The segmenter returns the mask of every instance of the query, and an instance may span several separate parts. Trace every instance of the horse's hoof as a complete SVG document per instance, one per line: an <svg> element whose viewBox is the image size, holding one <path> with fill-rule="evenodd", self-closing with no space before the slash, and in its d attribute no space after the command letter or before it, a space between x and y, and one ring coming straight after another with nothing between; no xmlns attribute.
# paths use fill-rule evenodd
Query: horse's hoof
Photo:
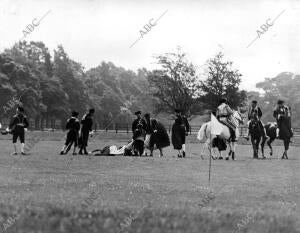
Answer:
<svg viewBox="0 0 300 233"><path fill-rule="evenodd" d="M200 156L203 161L204 159L204 158L202 154ZM213 156L212 158L214 159Z"/></svg>
<svg viewBox="0 0 300 233"><path fill-rule="evenodd" d="M222 160L223 158L224 157L219 157L219 160Z"/></svg>
<svg viewBox="0 0 300 233"><path fill-rule="evenodd" d="M229 160L229 157L226 157L226 160Z"/></svg>
<svg viewBox="0 0 300 233"><path fill-rule="evenodd" d="M274 153L270 152L270 156L274 155L272 154Z"/></svg>

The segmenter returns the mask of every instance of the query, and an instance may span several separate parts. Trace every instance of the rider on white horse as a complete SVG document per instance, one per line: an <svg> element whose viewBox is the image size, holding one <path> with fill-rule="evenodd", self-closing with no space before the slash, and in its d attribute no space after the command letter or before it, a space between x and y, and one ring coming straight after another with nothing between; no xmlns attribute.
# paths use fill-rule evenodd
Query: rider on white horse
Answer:
<svg viewBox="0 0 300 233"><path fill-rule="evenodd" d="M231 136L231 141L236 142L237 135L236 134L236 126L231 120L232 114L233 116L233 111L227 103L227 99L226 98L222 98L220 102L220 104L217 108L216 115L219 121L225 125L229 127Z"/></svg>

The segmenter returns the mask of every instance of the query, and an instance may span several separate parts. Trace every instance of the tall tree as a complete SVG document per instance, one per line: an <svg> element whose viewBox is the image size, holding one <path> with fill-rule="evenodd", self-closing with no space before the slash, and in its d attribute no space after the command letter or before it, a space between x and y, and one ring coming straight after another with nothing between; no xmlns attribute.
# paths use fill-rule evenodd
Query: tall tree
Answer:
<svg viewBox="0 0 300 233"><path fill-rule="evenodd" d="M207 63L207 67L206 71L207 79L201 82L201 89L203 93L202 101L205 103L207 108L213 111L217 106L221 98L226 97L230 105L234 108L238 107L243 105L246 99L247 95L246 91L239 90L239 86L241 82L241 75L238 70L232 68L233 62L229 61L224 61L224 54L220 51L214 58L210 59Z"/></svg>
<svg viewBox="0 0 300 233"><path fill-rule="evenodd" d="M274 121L272 113L278 99L282 99L285 100L286 104L292 108L292 118L293 126L300 126L300 95L299 91L300 85L300 75L297 75L290 72L283 72L272 78L265 78L265 80L256 84L256 87L262 90L263 92L262 96L259 101L261 106L264 113L263 118L264 121Z"/></svg>
<svg viewBox="0 0 300 233"><path fill-rule="evenodd" d="M197 97L199 96L199 89L200 83L198 78L196 75L196 70L194 65L186 59L186 54L182 52L178 49L177 53L168 53L161 55L157 57L158 63L163 67L159 70L155 70L149 73L147 77L153 94L158 100L155 106L157 112L164 112L169 113L173 112L175 108L179 108L183 113L188 114L193 113L193 106Z"/></svg>

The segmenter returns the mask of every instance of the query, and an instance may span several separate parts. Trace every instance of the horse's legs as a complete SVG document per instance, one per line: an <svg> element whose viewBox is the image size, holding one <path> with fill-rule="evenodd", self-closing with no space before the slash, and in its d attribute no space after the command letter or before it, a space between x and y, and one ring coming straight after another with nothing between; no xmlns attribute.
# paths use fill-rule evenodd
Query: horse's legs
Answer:
<svg viewBox="0 0 300 233"><path fill-rule="evenodd" d="M253 149L253 159L257 158L257 152L256 139L252 138L251 137L251 141Z"/></svg>
<svg viewBox="0 0 300 233"><path fill-rule="evenodd" d="M202 150L200 155L203 160L204 158L203 159L204 154L204 150L207 148L209 151L209 139L207 139L205 143L203 145Z"/></svg>
<svg viewBox="0 0 300 233"><path fill-rule="evenodd" d="M259 157L259 144L260 140L258 139L256 139L256 155L258 159Z"/></svg>
<svg viewBox="0 0 300 233"><path fill-rule="evenodd" d="M231 142L232 144L232 150L231 157L232 155L232 160L235 160L235 146L236 146L235 142Z"/></svg>
<svg viewBox="0 0 300 233"><path fill-rule="evenodd" d="M226 157L226 160L229 160L229 157L232 153L232 146L230 141L229 144L229 150L230 148L229 152Z"/></svg>
<svg viewBox="0 0 300 233"><path fill-rule="evenodd" d="M263 158L267 158L264 156L264 148L266 140L267 139L263 138L261 144L261 150Z"/></svg>
<svg viewBox="0 0 300 233"><path fill-rule="evenodd" d="M270 150L270 156L274 155L273 154L273 149L271 143L276 139L274 138L269 138L267 141L267 145L269 146Z"/></svg>

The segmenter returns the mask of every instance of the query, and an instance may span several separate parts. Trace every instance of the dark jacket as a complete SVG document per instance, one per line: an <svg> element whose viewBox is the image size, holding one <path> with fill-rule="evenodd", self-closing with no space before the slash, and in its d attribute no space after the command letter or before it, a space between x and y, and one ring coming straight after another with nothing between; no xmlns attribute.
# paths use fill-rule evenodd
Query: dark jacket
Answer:
<svg viewBox="0 0 300 233"><path fill-rule="evenodd" d="M138 128L134 131L133 138L135 140L139 140L144 141L145 139L145 134L146 134L144 129L138 129Z"/></svg>
<svg viewBox="0 0 300 233"><path fill-rule="evenodd" d="M184 127L185 133L187 136L190 130L190 126L186 117L184 116L179 116L178 115L177 120L178 118L181 123L182 127Z"/></svg>
<svg viewBox="0 0 300 233"><path fill-rule="evenodd" d="M143 125L143 129L145 129L146 125L146 123L144 119L142 118L138 118L140 119L135 119L132 124L132 130L133 134L134 132L137 128L137 126L139 123Z"/></svg>
<svg viewBox="0 0 300 233"><path fill-rule="evenodd" d="M251 106L248 111L248 120L254 119L252 118L255 116L256 116L260 119L262 116L262 112L260 108L260 107L257 106L254 108Z"/></svg>
<svg viewBox="0 0 300 233"><path fill-rule="evenodd" d="M283 118L287 118L290 117L289 108L286 106L284 105L280 107L278 106L274 109L273 113L273 117L276 118L277 121L280 121L282 117Z"/></svg>
<svg viewBox="0 0 300 233"><path fill-rule="evenodd" d="M88 132L92 131L92 127L93 123L92 116L91 118L90 114L85 114L82 119L81 122L82 126L81 131L84 132Z"/></svg>
<svg viewBox="0 0 300 233"><path fill-rule="evenodd" d="M70 131L78 132L80 129L80 124L78 119L74 117L72 117L67 120L66 129Z"/></svg>
<svg viewBox="0 0 300 233"><path fill-rule="evenodd" d="M184 144L185 138L185 128L181 121L182 120L181 118L177 118L176 120L175 118L175 122L172 127L172 142L174 149L180 150L181 148L182 150L182 145Z"/></svg>
<svg viewBox="0 0 300 233"><path fill-rule="evenodd" d="M29 124L25 115L21 114L17 114L15 115L14 115L9 125L9 128L13 134L14 131L24 130L24 128L28 128Z"/></svg>

